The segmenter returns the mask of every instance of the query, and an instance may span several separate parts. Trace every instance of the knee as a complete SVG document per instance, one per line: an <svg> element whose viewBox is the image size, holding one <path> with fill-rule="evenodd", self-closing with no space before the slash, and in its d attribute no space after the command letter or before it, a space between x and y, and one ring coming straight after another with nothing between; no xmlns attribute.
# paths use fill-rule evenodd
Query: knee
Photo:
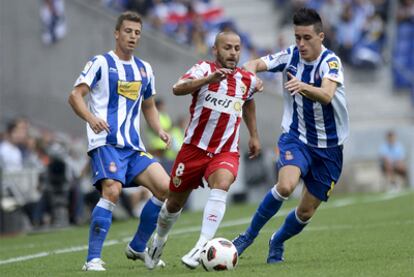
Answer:
<svg viewBox="0 0 414 277"><path fill-rule="evenodd" d="M308 207L304 208L302 207L298 207L296 210L296 214L299 219L304 222L305 222L309 221L314 214L316 209L315 209Z"/></svg>
<svg viewBox="0 0 414 277"><path fill-rule="evenodd" d="M218 181L214 182L211 186L211 189L217 189L222 190L227 192L229 189L231 185L232 184L227 181L223 180L222 181Z"/></svg>
<svg viewBox="0 0 414 277"><path fill-rule="evenodd" d="M169 190L169 178L161 182L161 184L153 193L156 198L163 202L167 199Z"/></svg>
<svg viewBox="0 0 414 277"><path fill-rule="evenodd" d="M167 199L166 206L168 212L171 213L176 213L182 209L182 204L174 199L169 199L171 198Z"/></svg>
<svg viewBox="0 0 414 277"><path fill-rule="evenodd" d="M117 203L120 193L121 193L122 185L116 182L112 182L114 183L108 183L102 186L102 194L104 198L112 202L113 203Z"/></svg>
<svg viewBox="0 0 414 277"><path fill-rule="evenodd" d="M295 189L296 185L293 181L287 180L282 181L282 180L276 185L276 189L281 196L286 197L286 198L290 196L294 189Z"/></svg>

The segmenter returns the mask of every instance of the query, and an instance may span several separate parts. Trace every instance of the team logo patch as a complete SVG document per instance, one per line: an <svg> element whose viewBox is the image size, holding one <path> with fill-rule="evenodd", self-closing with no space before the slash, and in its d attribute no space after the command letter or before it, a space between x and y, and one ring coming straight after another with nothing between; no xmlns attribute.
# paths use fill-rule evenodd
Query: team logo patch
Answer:
<svg viewBox="0 0 414 277"><path fill-rule="evenodd" d="M285 156L285 160L293 160L294 158L293 154L289 151L286 151Z"/></svg>
<svg viewBox="0 0 414 277"><path fill-rule="evenodd" d="M335 70L339 69L339 65L337 61L332 61L328 62L328 65L331 70L333 69L337 69Z"/></svg>
<svg viewBox="0 0 414 277"><path fill-rule="evenodd" d="M172 180L175 187L179 187L181 184L181 179L179 177L175 176L174 176Z"/></svg>
<svg viewBox="0 0 414 277"><path fill-rule="evenodd" d="M115 163L116 162L111 162L109 165L109 171L113 173L115 173L117 171L117 167Z"/></svg>

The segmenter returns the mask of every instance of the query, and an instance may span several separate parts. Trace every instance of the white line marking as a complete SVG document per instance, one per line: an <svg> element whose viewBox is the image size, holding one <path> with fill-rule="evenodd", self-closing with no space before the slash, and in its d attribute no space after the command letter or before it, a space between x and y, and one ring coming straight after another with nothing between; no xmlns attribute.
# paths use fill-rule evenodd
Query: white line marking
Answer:
<svg viewBox="0 0 414 277"><path fill-rule="evenodd" d="M319 208L320 209L327 209L352 205L357 204L385 201L399 197L408 194L406 193L400 193L396 194L384 194L379 196L369 197L359 200L353 198L337 200ZM3 260L0 260L0 265L8 264L40 258L52 255L83 251L88 249L88 245L83 245L81 246L77 246L54 250L46 252L41 252L34 254L24 256L20 256ZM231 227L250 223L251 217L223 222L219 227L222 228ZM191 232L199 232L202 226L196 226L194 227L188 227L175 230L171 232L171 235L176 235L185 234ZM343 229L350 228L353 226L342 225L329 227L326 226L314 227L305 228L310 231L317 231L331 229ZM131 237L127 237L122 239L105 241L104 247L124 243L130 241ZM277 216L282 216L288 214L291 210L282 209L277 214ZM397 224L412 224L414 221L407 221Z"/></svg>

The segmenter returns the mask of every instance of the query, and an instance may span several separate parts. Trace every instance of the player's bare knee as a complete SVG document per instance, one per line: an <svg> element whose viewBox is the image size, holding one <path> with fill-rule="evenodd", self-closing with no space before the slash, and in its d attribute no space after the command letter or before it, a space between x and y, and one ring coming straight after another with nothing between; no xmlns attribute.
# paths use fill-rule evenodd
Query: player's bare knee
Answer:
<svg viewBox="0 0 414 277"><path fill-rule="evenodd" d="M311 208L302 208L298 207L296 211L296 214L299 219L304 222L305 222L309 221L315 212L315 209Z"/></svg>
<svg viewBox="0 0 414 277"><path fill-rule="evenodd" d="M218 182L214 182L211 186L212 189L218 189L226 191L228 191L231 185L232 184L227 181L216 181Z"/></svg>
<svg viewBox="0 0 414 277"><path fill-rule="evenodd" d="M168 198L166 203L166 207L169 213L175 213L181 210L182 208L182 204L174 199L170 198Z"/></svg>
<svg viewBox="0 0 414 277"><path fill-rule="evenodd" d="M108 200L114 203L118 203L117 202L119 198L120 192L117 188L113 187L112 187L103 191L103 197Z"/></svg>
<svg viewBox="0 0 414 277"><path fill-rule="evenodd" d="M154 196L161 201L165 201L167 199L168 195L168 181L160 186L155 190L153 192Z"/></svg>
<svg viewBox="0 0 414 277"><path fill-rule="evenodd" d="M277 192L282 196L285 197L289 197L293 191L295 186L293 184L286 182L279 182L276 187Z"/></svg>
<svg viewBox="0 0 414 277"><path fill-rule="evenodd" d="M122 189L122 185L119 182L115 181L112 180L112 181L107 180L102 183L102 196L106 199L114 203L117 203L120 194Z"/></svg>

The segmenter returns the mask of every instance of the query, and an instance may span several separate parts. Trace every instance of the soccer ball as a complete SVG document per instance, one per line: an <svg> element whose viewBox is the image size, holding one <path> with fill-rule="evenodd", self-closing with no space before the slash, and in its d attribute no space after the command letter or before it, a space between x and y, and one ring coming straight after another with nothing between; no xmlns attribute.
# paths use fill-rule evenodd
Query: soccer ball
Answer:
<svg viewBox="0 0 414 277"><path fill-rule="evenodd" d="M203 267L207 271L214 271L231 270L235 268L238 262L238 255L236 247L234 246L232 242L224 238L214 238L206 243L206 244L202 249L200 255L200 261Z"/></svg>

